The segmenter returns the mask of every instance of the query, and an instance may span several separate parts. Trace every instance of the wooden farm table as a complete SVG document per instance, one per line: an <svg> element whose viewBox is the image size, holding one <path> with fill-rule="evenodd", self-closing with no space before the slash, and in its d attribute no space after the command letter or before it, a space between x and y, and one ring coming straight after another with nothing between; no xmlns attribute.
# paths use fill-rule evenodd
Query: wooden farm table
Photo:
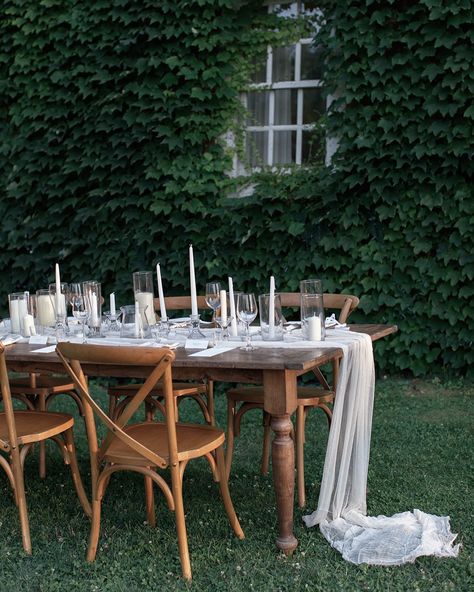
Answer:
<svg viewBox="0 0 474 592"><path fill-rule="evenodd" d="M315 368L342 357L342 350L338 348L320 348L312 349L276 349L263 348L248 352L236 349L211 357L192 357L183 347L176 350L176 358L173 364L173 376L178 379L210 379L218 381L264 384L264 408L271 416L271 425L274 435L272 446L272 457L273 477L279 528L279 532L276 542L277 547L290 555L298 544L293 532L294 488L294 444L290 434L292 426L290 418L297 406L297 378ZM55 352L48 354L35 354L34 350L41 346L18 343L6 349L7 366L10 370L20 372L49 372L61 373L65 370ZM121 365L82 365L87 376L146 377L149 373L149 367L129 367ZM373 341L397 332L396 325L351 325L351 330L369 334Z"/></svg>

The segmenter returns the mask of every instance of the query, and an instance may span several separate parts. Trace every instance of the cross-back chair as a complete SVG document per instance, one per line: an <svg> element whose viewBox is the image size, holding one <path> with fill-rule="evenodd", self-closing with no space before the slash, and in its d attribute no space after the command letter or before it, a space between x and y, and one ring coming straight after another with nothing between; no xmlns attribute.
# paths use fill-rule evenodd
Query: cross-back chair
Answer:
<svg viewBox="0 0 474 592"><path fill-rule="evenodd" d="M57 345L57 351L67 371L75 383L83 403L90 453L92 485L92 520L87 560L91 562L95 559L99 537L102 499L112 474L119 471L133 471L145 476L146 507L148 523L155 525L153 484L157 485L166 498L169 508L175 512L178 543L183 575L186 579L191 579L191 568L188 548L182 492L184 470L190 459L206 457L217 477L227 516L236 535L240 538L244 537L230 497L226 475L223 447L225 436L222 430L208 424L177 423L171 364L175 358L174 352L167 348L123 347L65 343ZM110 364L146 368L148 376L116 419L112 419L91 395L82 367L85 363L98 364ZM165 413L163 422L147 421L136 423L129 423L132 417L159 381L162 385ZM95 418L108 429L103 439L98 441ZM167 468L171 471L171 486L157 471Z"/></svg>
<svg viewBox="0 0 474 592"><path fill-rule="evenodd" d="M36 443L42 443L48 439L54 440L60 448L66 463L70 465L73 481L81 504L86 514L91 515L91 507L84 490L78 467L74 443L73 430L74 420L71 415L53 412L28 410L14 410L13 407L5 358L4 348L0 343L0 378L3 410L0 414L0 449L6 456L0 455L0 465L6 473L14 493L15 502L18 508L21 526L23 547L28 554L32 554L32 549L23 473L25 458L32 445Z"/></svg>
<svg viewBox="0 0 474 592"><path fill-rule="evenodd" d="M212 381L198 382L173 381L173 390L177 406L186 398L193 399L199 407L207 424L214 425L214 408L213 385ZM119 415L139 388L141 384L123 384L108 387L109 405L109 415L114 418ZM151 420L156 410L164 413L163 402L162 384L157 384L145 401L146 417ZM168 296L165 300L167 311L182 311L191 309L191 296ZM198 309L207 309L205 297L198 295ZM160 301L158 297L154 301L155 311L160 312Z"/></svg>
<svg viewBox="0 0 474 592"><path fill-rule="evenodd" d="M338 361L332 363L332 384L330 384L319 368L313 371L318 382L319 386L298 386L296 418L294 433L296 453L297 485L299 507L305 507L304 457L305 424L308 411L312 408L321 409L325 414L330 428L332 416L331 406L334 400L339 368ZM235 437L240 435L240 428L242 417L249 411L253 409L263 409L263 388L259 386L238 386L227 391L227 439L226 460L227 474L229 478L231 468ZM339 310L338 319L340 323L345 323L348 317L358 305L359 300L356 296L345 294L323 294L323 302L325 310ZM261 466L261 474L267 474L269 465L271 432L269 415L264 413L263 423L264 427L264 433ZM282 307L291 308L300 308L300 293L280 293Z"/></svg>

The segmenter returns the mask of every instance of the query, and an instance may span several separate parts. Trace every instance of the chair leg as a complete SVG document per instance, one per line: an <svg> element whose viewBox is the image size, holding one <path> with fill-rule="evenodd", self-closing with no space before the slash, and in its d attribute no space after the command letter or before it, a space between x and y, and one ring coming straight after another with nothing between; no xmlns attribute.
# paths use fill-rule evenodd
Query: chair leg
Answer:
<svg viewBox="0 0 474 592"><path fill-rule="evenodd" d="M236 514L231 498L228 486L228 481L226 477L226 466L224 456L223 447L221 446L215 450L216 453L217 469L220 476L219 483L220 490L224 505L229 521L234 532L239 539L244 539L244 534Z"/></svg>
<svg viewBox="0 0 474 592"><path fill-rule="evenodd" d="M263 444L261 466L261 475L267 475L269 470L269 465L271 442L271 426L270 428L271 417L268 413L264 412L264 417L263 421L264 425Z"/></svg>
<svg viewBox="0 0 474 592"><path fill-rule="evenodd" d="M305 506L305 490L304 467L304 450L305 428L305 407L299 404L296 411L296 459L297 479L298 501L299 507L302 508Z"/></svg>
<svg viewBox="0 0 474 592"><path fill-rule="evenodd" d="M19 450L16 447L12 452L12 469L15 485L15 492L19 514L22 536L23 547L26 553L30 555L32 554L32 549L30 532L28 515L24 485L23 471L21 466Z"/></svg>
<svg viewBox="0 0 474 592"><path fill-rule="evenodd" d="M90 517L92 514L92 509L84 489L78 466L73 433L73 429L71 428L66 430L64 434L71 471L74 485L80 501L86 515Z"/></svg>
<svg viewBox="0 0 474 592"><path fill-rule="evenodd" d="M46 475L46 452L45 441L39 441L39 475L41 479L44 479ZM44 393L40 392L38 395L38 411L46 411L46 397Z"/></svg>
<svg viewBox="0 0 474 592"><path fill-rule="evenodd" d="M226 479L229 480L232 461L234 446L234 430L235 408L235 403L228 397L227 404L227 436L225 464L226 466Z"/></svg>
<svg viewBox="0 0 474 592"><path fill-rule="evenodd" d="M146 500L146 512L147 520L148 524L152 527L156 527L156 521L154 500L153 481L148 475L144 477Z"/></svg>
<svg viewBox="0 0 474 592"><path fill-rule="evenodd" d="M87 553L87 561L92 563L95 559L97 550L100 531L101 503L101 499L93 499L92 504L92 514L91 527L89 541L89 545Z"/></svg>
<svg viewBox="0 0 474 592"><path fill-rule="evenodd" d="M208 411L210 418L210 425L215 425L215 421L214 400L214 384L212 380L207 380L207 405Z"/></svg>
<svg viewBox="0 0 474 592"><path fill-rule="evenodd" d="M116 398L115 396L109 395L108 409L108 413L109 417L113 418L114 416L116 404Z"/></svg>
<svg viewBox="0 0 474 592"><path fill-rule="evenodd" d="M175 515L178 543L183 578L187 580L191 580L192 576L187 537L185 519L182 490L182 481L179 466L171 467L172 488L175 507Z"/></svg>

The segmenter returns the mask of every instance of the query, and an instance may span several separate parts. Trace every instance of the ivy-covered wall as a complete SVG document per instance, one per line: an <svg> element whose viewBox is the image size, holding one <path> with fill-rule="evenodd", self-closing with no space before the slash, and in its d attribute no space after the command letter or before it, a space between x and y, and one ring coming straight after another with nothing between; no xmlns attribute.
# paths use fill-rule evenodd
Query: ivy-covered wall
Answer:
<svg viewBox="0 0 474 592"><path fill-rule="evenodd" d="M0 27L0 312L6 313L8 291L45 287L53 278L53 264L59 261L64 281L101 280L107 293L115 288L120 305L132 300L131 271L151 268L160 260L167 292L181 293L188 290L187 245L194 243L199 290L208 279L233 276L237 287L265 291L270 273L276 274L278 289L295 289L303 277L322 276L327 290L354 292L362 298L357 320L399 323L400 334L376 344L378 366L385 371L409 370L418 375L444 371L468 372L472 361L474 248L472 244L473 198L473 15L470 1L457 0L320 2L327 20L316 40L326 48L326 89L338 98L323 126L340 144L330 169L315 166L280 174L258 174L253 198L229 199L232 183L225 174L231 159L222 137L232 123L248 57L279 35L257 2L249 3L226 0L94 0L3 0Z"/></svg>

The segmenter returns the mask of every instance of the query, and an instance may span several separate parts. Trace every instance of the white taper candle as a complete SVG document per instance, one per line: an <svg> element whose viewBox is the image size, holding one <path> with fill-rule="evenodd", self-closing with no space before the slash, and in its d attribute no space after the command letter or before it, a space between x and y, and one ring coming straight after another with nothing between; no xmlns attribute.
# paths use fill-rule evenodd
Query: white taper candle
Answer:
<svg viewBox="0 0 474 592"><path fill-rule="evenodd" d="M232 318L231 323L231 335L236 337L238 332L237 329L237 322L234 296L233 281L232 277L228 277L229 291L230 310L230 314Z"/></svg>
<svg viewBox="0 0 474 592"><path fill-rule="evenodd" d="M196 289L196 282L195 278L194 261L193 249L192 244L189 247L189 254L190 276L191 302L191 316L197 316L198 314L197 296Z"/></svg>
<svg viewBox="0 0 474 592"><path fill-rule="evenodd" d="M158 292L160 304L160 312L161 320L167 321L167 314L162 282L160 265L161 264L157 263L156 267L158 287Z"/></svg>
<svg viewBox="0 0 474 592"><path fill-rule="evenodd" d="M275 281L274 276L270 276L270 281L269 306L269 317L268 321L269 325L269 337L272 338L274 337L275 327Z"/></svg>
<svg viewBox="0 0 474 592"><path fill-rule="evenodd" d="M115 294L112 292L110 295L110 313L113 317L114 316L116 315L116 311Z"/></svg>

